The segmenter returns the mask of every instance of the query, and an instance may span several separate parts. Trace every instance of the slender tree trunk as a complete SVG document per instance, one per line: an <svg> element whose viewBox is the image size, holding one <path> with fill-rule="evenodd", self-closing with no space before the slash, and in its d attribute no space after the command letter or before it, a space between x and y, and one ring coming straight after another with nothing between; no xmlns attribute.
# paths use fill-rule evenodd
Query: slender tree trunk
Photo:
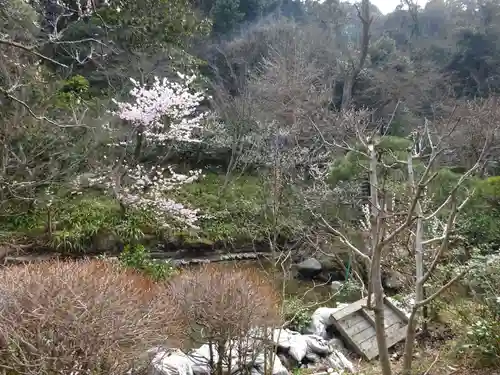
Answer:
<svg viewBox="0 0 500 375"><path fill-rule="evenodd" d="M381 280L381 257L382 249L379 248L375 250L372 262L373 262L373 268L372 280L374 296L374 309L376 336L379 353L379 360L382 372L383 375L392 375L392 372L389 353L387 344L385 328L384 303L384 292Z"/></svg>
<svg viewBox="0 0 500 375"><path fill-rule="evenodd" d="M136 143L134 151L134 163L138 163L142 153L143 139L143 134L142 130L138 130L136 136Z"/></svg>
<svg viewBox="0 0 500 375"><path fill-rule="evenodd" d="M383 224L382 211L378 197L379 191L377 170L378 160L374 144L373 143L368 145L370 160L370 164L369 171L370 175L371 207L371 256L370 282L374 297L374 306L372 307L371 295L369 293L369 307L373 308L375 316L375 324L376 336L379 354L379 359L383 375L392 375L390 360L386 339L384 309L384 292L382 284L381 266L382 248L380 245L380 238L381 228Z"/></svg>
<svg viewBox="0 0 500 375"><path fill-rule="evenodd" d="M415 207L415 213L417 217L416 223L415 242L414 240L415 252L415 261L416 267L415 282L415 307L413 307L409 320L404 349L403 368L403 374L407 375L411 374L414 345L418 323L419 308L416 307L418 303L424 299L424 291L423 287L424 273L424 255L423 240L424 236L423 227L423 213L419 197ZM408 159L408 180L412 194L416 194L416 190L413 167L413 157L411 152L409 152Z"/></svg>

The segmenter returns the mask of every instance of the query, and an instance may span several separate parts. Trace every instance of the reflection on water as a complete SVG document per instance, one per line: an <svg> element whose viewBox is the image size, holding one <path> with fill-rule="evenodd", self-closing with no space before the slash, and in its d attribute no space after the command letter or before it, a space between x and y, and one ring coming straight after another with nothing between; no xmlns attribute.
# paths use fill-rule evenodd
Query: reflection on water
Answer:
<svg viewBox="0 0 500 375"><path fill-rule="evenodd" d="M361 298L360 293L355 291L343 290L339 293L332 290L331 285L321 281L309 281L296 278L292 264L287 264L277 267L270 261L263 260L253 261L232 261L224 262L225 265L234 265L234 267L255 269L265 274L268 279L276 285L278 292L286 298L296 297L301 299L308 304L318 304L322 306L329 306L333 307L340 302L353 302Z"/></svg>

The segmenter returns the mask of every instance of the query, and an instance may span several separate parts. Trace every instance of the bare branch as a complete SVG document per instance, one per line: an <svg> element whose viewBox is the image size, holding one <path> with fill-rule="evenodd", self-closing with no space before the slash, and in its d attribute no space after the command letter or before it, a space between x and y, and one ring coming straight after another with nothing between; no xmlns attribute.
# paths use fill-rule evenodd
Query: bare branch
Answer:
<svg viewBox="0 0 500 375"><path fill-rule="evenodd" d="M43 60L45 60L65 68L68 68L68 66L57 61L40 53L35 50L35 47L29 47L17 42L5 39L0 39L0 44L11 46L16 48L21 49L34 55L38 57Z"/></svg>

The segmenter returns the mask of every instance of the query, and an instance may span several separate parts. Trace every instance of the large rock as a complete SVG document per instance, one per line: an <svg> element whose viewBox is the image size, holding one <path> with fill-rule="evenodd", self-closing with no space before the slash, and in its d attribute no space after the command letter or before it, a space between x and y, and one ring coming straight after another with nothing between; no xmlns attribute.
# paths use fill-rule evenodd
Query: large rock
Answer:
<svg viewBox="0 0 500 375"><path fill-rule="evenodd" d="M178 349L173 350L161 350L157 351L152 360L149 375L194 375L193 368L193 363L187 355Z"/></svg>
<svg viewBox="0 0 500 375"><path fill-rule="evenodd" d="M327 355L330 351L329 344L330 343L321 337L316 335L302 335L305 337L307 344L307 349L308 353L315 353L319 355Z"/></svg>
<svg viewBox="0 0 500 375"><path fill-rule="evenodd" d="M325 358L324 362L328 368L330 368L336 371L342 372L347 370L351 373L355 373L356 371L355 367L351 361L349 361L341 351L335 351L330 354Z"/></svg>
<svg viewBox="0 0 500 375"><path fill-rule="evenodd" d="M316 335L324 338L328 338L327 327L333 325L332 319L331 317L335 312L344 307L348 305L345 304L339 304L336 308L320 307L312 314L311 318L311 322L307 330L308 333Z"/></svg>
<svg viewBox="0 0 500 375"><path fill-rule="evenodd" d="M271 375L288 375L290 374L288 370L282 363L278 355L269 356L265 356L263 352L256 357L252 370L258 370L256 371L252 371L252 373L264 374L269 373L268 369L272 364ZM272 357L272 363L271 362Z"/></svg>
<svg viewBox="0 0 500 375"><path fill-rule="evenodd" d="M299 275L304 278L311 279L317 276L322 272L323 268L321 264L317 259L313 258L309 258L297 264L297 270Z"/></svg>
<svg viewBox="0 0 500 375"><path fill-rule="evenodd" d="M212 372L210 356L210 347L208 344L204 344L199 348L191 351L188 356L192 363L193 373L196 375L210 375ZM212 350L213 361L218 362L218 354L216 350Z"/></svg>

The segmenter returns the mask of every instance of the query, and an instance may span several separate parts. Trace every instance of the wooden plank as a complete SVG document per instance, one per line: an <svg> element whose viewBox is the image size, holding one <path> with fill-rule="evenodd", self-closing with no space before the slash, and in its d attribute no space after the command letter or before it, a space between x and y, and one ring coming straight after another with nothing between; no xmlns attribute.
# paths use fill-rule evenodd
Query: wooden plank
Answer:
<svg viewBox="0 0 500 375"><path fill-rule="evenodd" d="M361 310L359 310L359 311L347 316L339 321L347 332L349 329L357 325L361 322L365 320L363 316L360 314Z"/></svg>
<svg viewBox="0 0 500 375"><path fill-rule="evenodd" d="M401 328L407 326L403 324L405 323L400 322L396 322L395 324L385 329L385 334L386 338L388 338L392 337L393 334ZM369 341L369 337L368 339L361 342L360 342L359 346L362 348L366 348L365 341Z"/></svg>
<svg viewBox="0 0 500 375"><path fill-rule="evenodd" d="M362 349L359 345L372 337L374 337L376 334L375 328L370 325L370 327L366 328L366 329L359 332L352 336L352 340Z"/></svg>
<svg viewBox="0 0 500 375"><path fill-rule="evenodd" d="M409 319L404 312L400 310L397 306L393 304L391 300L385 297L384 299L385 305L389 307L398 317L406 323L410 322L409 321Z"/></svg>
<svg viewBox="0 0 500 375"><path fill-rule="evenodd" d="M375 323L375 315L373 311L367 308L367 298L363 298L339 310L332 314L332 320L335 326L345 341L347 345L359 354L369 360L378 356L378 349L376 340ZM391 303L388 299L384 297L384 317L386 341L389 348L401 341L406 337L407 323L408 319L403 312Z"/></svg>
<svg viewBox="0 0 500 375"><path fill-rule="evenodd" d="M388 317L384 314L384 325L386 328L391 326L394 322L394 319L388 319ZM375 315L373 311L371 310L366 310L365 312L373 322L374 327L375 325ZM388 310L384 309L384 313L387 311ZM399 317L396 321L400 321Z"/></svg>
<svg viewBox="0 0 500 375"><path fill-rule="evenodd" d="M352 340L350 334L349 336L340 322L336 320L333 320L334 325L335 327L344 339L348 346L358 354L362 356L364 356L364 354L360 349Z"/></svg>
<svg viewBox="0 0 500 375"><path fill-rule="evenodd" d="M406 337L406 333L407 327L403 322L399 321L392 326L386 329L385 333L387 346L389 348L401 341ZM366 353L370 353L373 347L376 347L378 353L378 347L376 343L376 334L372 337L359 344L360 350Z"/></svg>
<svg viewBox="0 0 500 375"><path fill-rule="evenodd" d="M366 297L353 303L348 305L332 314L333 321L334 320L340 320L349 315L361 309L365 306L367 302L367 298Z"/></svg>
<svg viewBox="0 0 500 375"><path fill-rule="evenodd" d="M374 327L375 327L374 315L372 310L369 310L365 308L361 310L361 313L366 320Z"/></svg>
<svg viewBox="0 0 500 375"><path fill-rule="evenodd" d="M371 326L371 323L369 328L373 328L371 330L367 329L362 331L359 331L354 334L353 333L352 340L359 345L363 343L363 342L367 340L371 337L376 335L375 327ZM402 322L398 320L397 322L393 323L389 327L387 324L389 322L385 322L386 324L385 329L387 330L392 328L391 327L395 325L399 325L403 324Z"/></svg>
<svg viewBox="0 0 500 375"><path fill-rule="evenodd" d="M392 347L397 343L403 340L406 336L407 325L406 325L394 331L390 337L387 337L387 344L388 348ZM372 344L370 349L361 350L366 358L369 360L371 360L377 357L379 353L378 348L376 341L376 337L374 342Z"/></svg>
<svg viewBox="0 0 500 375"><path fill-rule="evenodd" d="M354 336L360 332L364 331L366 329L373 328L371 324L366 319L362 319L357 325L353 326L348 329L345 330L348 335L353 338L353 342L354 340Z"/></svg>
<svg viewBox="0 0 500 375"><path fill-rule="evenodd" d="M403 324L406 324L406 322L400 319L400 317L395 314L395 313L388 309L385 309L385 322L387 327L389 327L393 325L394 323L399 322Z"/></svg>

